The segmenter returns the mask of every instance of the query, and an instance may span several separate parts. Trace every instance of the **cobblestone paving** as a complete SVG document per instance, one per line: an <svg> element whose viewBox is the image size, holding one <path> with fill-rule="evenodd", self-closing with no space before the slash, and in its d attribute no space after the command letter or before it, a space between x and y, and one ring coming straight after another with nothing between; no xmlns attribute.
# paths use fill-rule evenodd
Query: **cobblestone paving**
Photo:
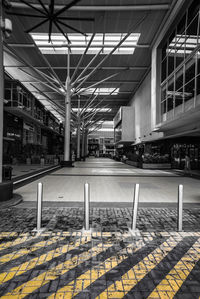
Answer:
<svg viewBox="0 0 200 299"><path fill-rule="evenodd" d="M128 208L92 208L90 211L90 225L95 231L118 232L125 232L130 228L132 219L132 209ZM83 227L84 211L82 208L43 208L42 226L47 228L47 230L60 231L75 231L79 230ZM137 228L142 231L176 231L177 225L177 213L176 209L170 208L140 208L138 213ZM35 228L36 224L36 209L30 208L21 208L11 207L13 208L2 209L0 212L0 231L9 231L28 232ZM183 216L183 225L184 231L200 231L200 213L199 208L194 208L190 209L184 209Z"/></svg>
<svg viewBox="0 0 200 299"><path fill-rule="evenodd" d="M40 234L32 231L36 225L36 210L13 207L0 210L0 298L75 298L84 299L131 298L200 298L200 214L197 208L184 210L184 232L176 232L176 213L175 209L160 208L154 209L140 208L138 218L138 227L140 231L133 235L129 230L131 223L131 209L125 208L111 209L95 208L91 209L91 224L92 230L88 232L82 230L83 222L83 209L71 208L43 208L43 225L47 230Z"/></svg>

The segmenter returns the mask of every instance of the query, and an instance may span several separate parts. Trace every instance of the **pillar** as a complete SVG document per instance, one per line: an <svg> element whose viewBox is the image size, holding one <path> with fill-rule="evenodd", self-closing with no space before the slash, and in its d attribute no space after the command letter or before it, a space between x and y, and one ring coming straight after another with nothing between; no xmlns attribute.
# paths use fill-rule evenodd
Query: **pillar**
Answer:
<svg viewBox="0 0 200 299"><path fill-rule="evenodd" d="M65 86L66 88L65 105L65 128L64 145L64 162L69 162L70 160L70 129L71 111L71 96L70 83L70 79L68 75Z"/></svg>
<svg viewBox="0 0 200 299"><path fill-rule="evenodd" d="M83 158L85 158L85 130L83 126L82 131L82 141L81 156Z"/></svg>
<svg viewBox="0 0 200 299"><path fill-rule="evenodd" d="M9 181L3 182L3 175L2 171L3 161L3 118L4 98L4 76L3 55L3 34L2 29L4 25L3 12L2 4L2 0L0 0L0 201L5 201L10 200L13 196L13 185L12 181Z"/></svg>
<svg viewBox="0 0 200 299"><path fill-rule="evenodd" d="M77 160L80 160L80 127L81 123L80 114L80 98L79 96L78 103L78 112L77 116L78 120L77 127Z"/></svg>
<svg viewBox="0 0 200 299"><path fill-rule="evenodd" d="M2 181L2 173L3 155L3 114L4 96L4 76L3 57L3 38L2 27L3 23L2 8L2 0L1 0L0 5L0 184Z"/></svg>
<svg viewBox="0 0 200 299"><path fill-rule="evenodd" d="M77 160L80 160L80 120L78 117L77 131Z"/></svg>
<svg viewBox="0 0 200 299"><path fill-rule="evenodd" d="M87 156L88 154L88 130L85 130L84 139L84 155Z"/></svg>
<svg viewBox="0 0 200 299"><path fill-rule="evenodd" d="M70 133L71 125L70 127L71 115L71 90L70 71L70 52L68 48L68 59L67 72L67 76L65 86L66 91L65 96L65 125L64 144L64 161L62 161L61 165L64 167L72 167L72 163L70 155Z"/></svg>

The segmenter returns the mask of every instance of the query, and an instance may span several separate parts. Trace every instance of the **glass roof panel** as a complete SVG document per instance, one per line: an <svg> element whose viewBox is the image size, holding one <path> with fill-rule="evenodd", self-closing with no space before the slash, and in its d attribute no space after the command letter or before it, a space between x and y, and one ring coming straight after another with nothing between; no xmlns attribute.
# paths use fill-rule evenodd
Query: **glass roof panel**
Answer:
<svg viewBox="0 0 200 299"><path fill-rule="evenodd" d="M62 34L52 34L50 44L48 41L48 33L30 33L31 36L39 48L42 53L47 54L66 54L67 46L66 48L67 42L65 38ZM106 54L110 53L113 49L127 33L96 33L88 50L86 54L95 54L102 48L103 50L101 54ZM88 33L86 37L80 34L76 33L70 33L68 35L70 42L71 40L70 48L73 54L82 54L87 46L91 38L92 34ZM114 54L130 54L130 55L134 53L134 49L138 42L140 35L139 33L132 33L120 46L120 48L115 51ZM58 47L62 45L62 48Z"/></svg>

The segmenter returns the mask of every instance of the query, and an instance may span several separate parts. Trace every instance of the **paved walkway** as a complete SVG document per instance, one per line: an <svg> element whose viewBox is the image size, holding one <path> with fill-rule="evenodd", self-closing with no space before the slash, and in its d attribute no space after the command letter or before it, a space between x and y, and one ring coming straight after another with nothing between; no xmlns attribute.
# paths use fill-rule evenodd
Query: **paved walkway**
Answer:
<svg viewBox="0 0 200 299"><path fill-rule="evenodd" d="M24 202L14 207L0 209L0 298L6 298L78 298L82 299L137 298L172 298L191 299L200 297L200 216L198 204L194 205L199 195L199 180L179 176L172 172L158 171L149 172L129 167L121 163L108 160L96 160L96 164L94 160L89 160L85 164L87 168L83 168L84 162L77 163L75 168L59 170L42 178L46 195L43 209L42 226L45 230L41 233L33 232L36 225L36 181L16 190L24 196ZM98 199L102 202L96 202L96 208L93 204L90 210L90 231L84 231L84 214L82 193L85 180L91 182L92 200L99 192ZM183 232L177 232L177 211L173 204L176 200L177 184L184 181L184 194L189 196L189 203L183 213ZM131 233L133 184L140 181L141 189L141 197L146 200L147 207L139 207L137 226L139 230L135 233ZM153 204L164 199L161 190L166 192L166 199L165 207L153 208ZM131 196L127 207L120 207L121 202L127 198L127 194ZM61 200L56 193L68 195ZM105 173L98 175L99 170L105 167ZM112 170L114 174L107 175L106 170ZM122 174L122 170L130 170L129 174ZM96 176L91 176L92 171L96 172ZM108 198L111 206L106 208L108 204Z"/></svg>
<svg viewBox="0 0 200 299"><path fill-rule="evenodd" d="M59 202L71 204L83 202L83 191L85 182L90 183L91 197L92 202L108 204L114 202L116 207L122 203L127 203L131 204L133 200L133 192L135 183L140 183L140 203L177 203L177 189L179 184L184 184L184 202L189 203L200 203L200 195L199 180L189 177L185 177L173 171L161 170L146 170L140 169L118 162L108 159L94 159L89 159L85 162L76 162L74 168L62 168L42 178L24 186L16 190L17 193L21 194L26 202L36 202L37 184L41 180L44 185L44 202Z"/></svg>

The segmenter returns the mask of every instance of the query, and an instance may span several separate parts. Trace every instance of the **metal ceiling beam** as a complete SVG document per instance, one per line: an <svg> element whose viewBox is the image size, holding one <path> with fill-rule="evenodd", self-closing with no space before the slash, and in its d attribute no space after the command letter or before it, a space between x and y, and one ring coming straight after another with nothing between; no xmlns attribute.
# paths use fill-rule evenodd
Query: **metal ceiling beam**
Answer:
<svg viewBox="0 0 200 299"><path fill-rule="evenodd" d="M8 45L12 47L19 48L33 48L36 46L33 44L29 44L31 43L26 44L22 43L9 43ZM135 45L126 45L126 48L150 48L151 45L149 44L139 44ZM37 46L38 48L42 47L43 48L50 48L48 47L57 48L65 48L69 46L65 45L53 45L52 47L52 44L48 45L44 44L46 45L39 45L39 47ZM109 45L99 44L97 45L92 45L92 48L107 48L108 46ZM83 45L73 45L75 46L70 46L70 49L73 49L73 47L78 48L83 48ZM86 51L82 54L86 55ZM93 54L89 54L87 55L91 55ZM89 46L91 45L89 44L88 44ZM73 54L76 55L78 54ZM80 55L79 53L78 55Z"/></svg>
<svg viewBox="0 0 200 299"><path fill-rule="evenodd" d="M34 44L36 50L39 55L40 56L41 56L43 60L48 67L49 70L50 68L51 74L54 78L55 79L57 80L58 84L60 84L60 87L66 92L65 88L65 84L62 84L61 80L60 79L57 75L53 68L52 69L51 65L48 60L39 49L36 44L34 41L33 45Z"/></svg>
<svg viewBox="0 0 200 299"><path fill-rule="evenodd" d="M109 79L114 77L120 74L121 73L116 73L99 81L97 81L91 85L87 87L83 88L83 90L81 89L74 93L74 97L76 95L80 95L78 94L83 93L89 89L95 87L100 84L103 83L108 83L107 80L109 80ZM81 88L82 84L81 86L81 82L79 85L79 88ZM87 83L89 82L84 82Z"/></svg>
<svg viewBox="0 0 200 299"><path fill-rule="evenodd" d="M37 87L32 84L31 84L37 91L45 97L46 98L41 100L44 100L49 101L51 104L52 105L56 107L56 109L60 109L59 112L64 118L64 107L59 105L59 104L56 103L42 91Z"/></svg>
<svg viewBox="0 0 200 299"><path fill-rule="evenodd" d="M144 70L148 69L149 66L102 66L104 67L100 67L99 70L117 70L115 69L124 70ZM12 68L19 67L28 68L28 66L21 65L15 66L17 65L9 65L7 66L5 65L6 68ZM52 66L53 69L62 70L62 69L66 70L66 67L64 66ZM38 70L47 69L49 68L46 66L32 66ZM74 69L77 67L75 66L70 66L70 69ZM81 70L86 68L83 66L78 68ZM91 70L95 68L96 67L89 67L88 70Z"/></svg>
<svg viewBox="0 0 200 299"><path fill-rule="evenodd" d="M126 84L136 84L140 82L138 79L138 81L134 80L133 81L129 80L130 81L123 81L125 80L121 81L119 80L117 81L112 81L100 82L103 84L108 84L106 83L113 84L121 84L119 83ZM29 80L31 81L25 80L20 80L20 82L25 83L38 83L38 81L33 81ZM95 83L94 84L98 82L99 81L87 81L86 84L91 84ZM45 83L47 83L46 81Z"/></svg>
<svg viewBox="0 0 200 299"><path fill-rule="evenodd" d="M90 61L88 64L83 70L72 84L74 84L72 85L76 84L79 79L82 78L83 75L88 69L94 61L100 54L102 50L101 48L100 51L97 53L96 54ZM86 80L88 76L87 74L84 79L83 79L81 83L85 81L83 80ZM93 71L95 69L94 67Z"/></svg>
<svg viewBox="0 0 200 299"><path fill-rule="evenodd" d="M38 84L42 84L50 88L51 89L55 91L53 92L60 93L62 95L64 94L58 89L54 87L48 83L47 84L42 81L41 82L38 78ZM37 78L33 75L24 70L20 68L19 69L19 70L25 73L31 77L37 80Z"/></svg>
<svg viewBox="0 0 200 299"><path fill-rule="evenodd" d="M133 91L119 91L118 94L129 94L133 93ZM56 93L56 91L45 90L42 92L51 93ZM59 99L57 100L62 100L63 102L63 99ZM101 96L105 96L103 95L98 95ZM106 95L106 97L108 96L110 95ZM114 99L115 101L118 99ZM42 83L40 82L39 82L37 83Z"/></svg>
<svg viewBox="0 0 200 299"><path fill-rule="evenodd" d="M83 108L82 107L82 111L81 110L80 115L81 113L82 112L82 115L87 109L88 108L89 108L91 104L95 101L98 96L99 95L94 95L96 96L92 99L87 101L86 102Z"/></svg>
<svg viewBox="0 0 200 299"><path fill-rule="evenodd" d="M131 27L129 31L128 29L128 34L127 32L123 38L122 38L118 44L114 46L112 50L106 55L105 56L96 66L86 77L77 87L77 89L90 77L97 71L108 58L113 54L130 35L132 31L134 31L138 26L142 24L146 17L146 15L140 19L137 23L132 26ZM82 76L83 72L79 75L78 79L79 78ZM86 69L90 66L90 62L86 67ZM98 56L100 54L102 49L98 52ZM96 58L96 55L95 56ZM76 80L75 81L76 83Z"/></svg>
<svg viewBox="0 0 200 299"><path fill-rule="evenodd" d="M40 73L42 72L40 71L33 67L33 66L20 56L19 55L16 51L16 50L13 49L5 43L4 44L4 51L8 53L8 55L10 55L16 59L16 60L21 62L22 63L23 63L36 73L39 74L40 78L43 77L43 79L46 78L45 80L50 81ZM24 72L29 74L29 76L30 76L36 80L38 79L36 78L30 74L29 73L18 66L18 70L19 69ZM57 92L63 94L58 88L54 86L54 82L52 82L50 83L55 87L51 89L57 90ZM53 79L51 80L53 81ZM44 84L45 86L45 83Z"/></svg>
<svg viewBox="0 0 200 299"><path fill-rule="evenodd" d="M81 57L82 58L80 58L75 70L74 71L72 76L71 79L73 81L77 72L78 71L81 64L84 59L85 55L86 55L89 48L94 38L95 34L93 33L87 46Z"/></svg>
<svg viewBox="0 0 200 299"><path fill-rule="evenodd" d="M163 4L153 4L133 5L94 5L96 6L91 5L87 5L83 6L77 5L70 7L69 10L76 11L125 11L147 11L151 10L152 11L163 10L167 10L171 7L169 3L165 3ZM28 9L27 5L24 4L19 2L15 2L11 1L11 4L13 8L18 8L22 9L26 8ZM62 5L55 5L55 10L59 10L64 8L66 6ZM33 4L31 5L36 8L40 8L42 7L38 4ZM48 8L48 5L45 5L46 8Z"/></svg>

